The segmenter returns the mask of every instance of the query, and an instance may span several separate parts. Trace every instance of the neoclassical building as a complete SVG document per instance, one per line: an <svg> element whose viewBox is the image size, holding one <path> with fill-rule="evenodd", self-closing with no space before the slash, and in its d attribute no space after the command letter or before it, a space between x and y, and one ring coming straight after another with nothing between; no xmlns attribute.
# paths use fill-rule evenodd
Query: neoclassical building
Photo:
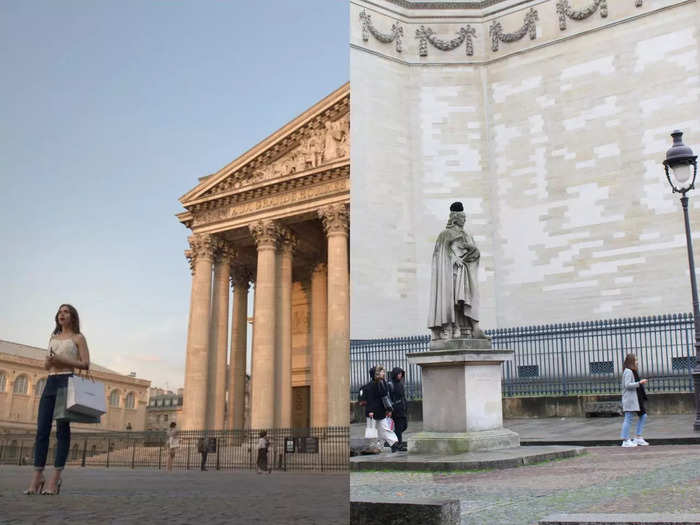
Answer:
<svg viewBox="0 0 700 525"><path fill-rule="evenodd" d="M0 433L35 432L39 402L47 377L47 371L43 368L44 359L47 353L46 349L0 340ZM124 431L129 427L135 431L144 430L146 419L146 407L150 381L120 374L92 362L90 369L94 378L105 385L106 404L107 412L103 415L99 424L72 424L71 428L77 432Z"/></svg>
<svg viewBox="0 0 700 525"><path fill-rule="evenodd" d="M249 428L287 428L348 426L349 420L349 88L347 83L216 173L201 178L199 183L179 200L186 210L177 217L191 232L187 254L193 274L187 345L185 387L181 429L244 429L244 412L248 301L254 300L250 400L251 410Z"/></svg>

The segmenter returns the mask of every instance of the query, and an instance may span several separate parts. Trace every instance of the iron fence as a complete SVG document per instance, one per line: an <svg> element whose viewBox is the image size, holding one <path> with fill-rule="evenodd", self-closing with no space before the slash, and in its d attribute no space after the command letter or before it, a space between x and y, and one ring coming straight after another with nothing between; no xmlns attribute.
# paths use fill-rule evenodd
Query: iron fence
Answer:
<svg viewBox="0 0 700 525"><path fill-rule="evenodd" d="M509 349L514 351L513 359L503 364L503 395L508 396L591 394L600 393L619 393L623 362L626 354L633 353L637 356L640 373L651 380L645 387L649 392L693 391L691 371L695 365L693 314L670 314L665 315L487 330L495 349ZM430 337L424 336L351 341L351 397L356 400L361 386L369 381L369 368L380 363L388 370L398 366L406 371L406 393L408 398L415 399L421 397L421 375L419 367L407 362L406 353L429 351Z"/></svg>
<svg viewBox="0 0 700 525"><path fill-rule="evenodd" d="M268 466L273 470L298 472L303 471L331 472L348 470L349 452L349 427L325 427L302 429L268 429L267 434L270 444L268 455ZM90 433L72 433L67 465L90 467L114 467L166 469L168 461L167 437L165 431L153 431L129 432ZM207 469L226 470L255 470L260 430L220 430L216 431L180 431L178 437L179 443L173 461L173 469L182 470L197 469L201 467L202 455L198 450L199 439L204 439L208 449L205 465ZM0 434L0 464L33 465L34 434ZM51 466L55 454L56 440L51 434L47 464Z"/></svg>

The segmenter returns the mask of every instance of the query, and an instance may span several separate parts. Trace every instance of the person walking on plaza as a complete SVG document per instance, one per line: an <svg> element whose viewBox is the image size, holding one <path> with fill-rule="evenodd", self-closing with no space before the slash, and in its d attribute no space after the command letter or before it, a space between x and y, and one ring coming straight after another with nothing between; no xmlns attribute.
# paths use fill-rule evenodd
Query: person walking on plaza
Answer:
<svg viewBox="0 0 700 525"><path fill-rule="evenodd" d="M201 455L201 468L200 466L201 471L207 471L206 465L208 453L208 446L207 439L204 437L198 440L198 451Z"/></svg>
<svg viewBox="0 0 700 525"><path fill-rule="evenodd" d="M89 353L85 337L80 333L79 316L77 310L69 304L61 304L55 316L55 328L50 338L48 352L44 362L44 367L49 373L39 402L34 457L34 473L29 487L23 494L32 495L39 494L56 495L60 493L62 481L61 477L67 458L70 446L70 426L68 421L62 420L56 422L56 448L54 465L55 469L54 474L44 490L46 481L43 472L46 463L56 398L58 389L67 387L69 377L73 375L75 369L88 370L90 364Z"/></svg>
<svg viewBox="0 0 700 525"><path fill-rule="evenodd" d="M394 431L398 440L392 447L392 451L407 450L406 444L402 439L402 434L407 428L407 404L405 395L404 384L405 371L399 367L395 367L390 374L390 382L388 384L390 391L390 398L393 408L392 413L395 426Z"/></svg>
<svg viewBox="0 0 700 525"><path fill-rule="evenodd" d="M168 429L167 434L168 439L167 443L168 451L167 467L167 471L172 471L173 462L176 454L177 449L179 445L178 431L176 429L176 422L171 422Z"/></svg>
<svg viewBox="0 0 700 525"><path fill-rule="evenodd" d="M386 372L383 366L376 365L374 375L374 381L368 385L366 394L367 404L367 411L368 417L376 421L379 449L383 448L383 444L387 442L390 447L399 440L391 429L391 426L388 420L391 416L392 412L392 406L390 398L389 388L385 379Z"/></svg>
<svg viewBox="0 0 700 525"><path fill-rule="evenodd" d="M270 445L270 441L267 437L267 432L263 430L259 434L259 439L257 453L257 473L259 474L265 471L267 471L269 475L271 472L271 466L268 465L268 450Z"/></svg>
<svg viewBox="0 0 700 525"><path fill-rule="evenodd" d="M625 357L622 384L622 406L624 414L624 419L621 434L623 441L621 447L627 447L646 446L649 444L643 439L642 434L647 415L645 403L647 399L646 393L644 387L648 380L639 378L637 367L637 360L635 354L629 354ZM630 428L634 413L638 414L638 420L635 439L630 439Z"/></svg>

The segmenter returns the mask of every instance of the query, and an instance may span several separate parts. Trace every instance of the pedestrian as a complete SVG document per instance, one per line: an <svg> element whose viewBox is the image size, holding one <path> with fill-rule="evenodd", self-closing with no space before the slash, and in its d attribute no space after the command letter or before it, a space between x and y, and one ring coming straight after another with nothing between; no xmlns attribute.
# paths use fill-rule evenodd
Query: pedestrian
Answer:
<svg viewBox="0 0 700 525"><path fill-rule="evenodd" d="M257 455L257 473L260 474L265 471L267 471L269 475L271 472L271 465L268 465L268 450L270 446L270 442L267 436L267 432L263 429L259 434L258 450Z"/></svg>
<svg viewBox="0 0 700 525"><path fill-rule="evenodd" d="M173 462L179 445L179 434L176 428L176 422L171 422L168 429L167 434L168 439L167 442L168 455L167 462L167 471L172 471Z"/></svg>
<svg viewBox="0 0 700 525"><path fill-rule="evenodd" d="M392 406L389 393L389 388L385 379L386 372L383 366L377 365L374 371L374 381L367 388L366 396L367 400L367 409L368 417L374 419L376 422L378 437L378 447L381 450L386 442L390 447L399 440L391 429L391 424L389 420L392 414Z"/></svg>
<svg viewBox="0 0 700 525"><path fill-rule="evenodd" d="M207 439L204 437L198 439L198 448L197 446L198 451L201 455L201 468L200 466L201 471L207 471L206 464L208 452L208 448Z"/></svg>
<svg viewBox="0 0 700 525"><path fill-rule="evenodd" d="M395 425L394 431L398 440L392 447L392 451L407 451L407 445L402 439L402 434L407 428L407 405L404 386L405 371L399 367L395 367L390 374L390 381L388 384L390 391L390 398L393 408L392 415Z"/></svg>
<svg viewBox="0 0 700 525"><path fill-rule="evenodd" d="M32 495L38 494L59 495L62 483L61 474L64 469L70 446L70 426L67 420L56 421L56 437L57 441L54 465L55 469L54 474L44 490L46 481L43 472L46 463L56 398L58 389L67 387L69 377L73 375L75 369L88 370L90 363L89 353L85 337L80 333L79 316L77 310L69 304L61 304L55 316L55 327L49 341L48 353L44 362L44 367L49 373L39 402L34 453L34 473L29 487L23 494Z"/></svg>
<svg viewBox="0 0 700 525"><path fill-rule="evenodd" d="M642 434L647 415L645 402L647 398L644 386L648 381L647 379L639 379L636 356L633 354L627 354L624 361L624 368L622 382L622 406L624 414L624 419L621 434L623 441L621 446L626 447L647 446L648 442L643 439ZM636 412L638 416L638 421L636 429L636 438L630 440L630 428L633 416Z"/></svg>

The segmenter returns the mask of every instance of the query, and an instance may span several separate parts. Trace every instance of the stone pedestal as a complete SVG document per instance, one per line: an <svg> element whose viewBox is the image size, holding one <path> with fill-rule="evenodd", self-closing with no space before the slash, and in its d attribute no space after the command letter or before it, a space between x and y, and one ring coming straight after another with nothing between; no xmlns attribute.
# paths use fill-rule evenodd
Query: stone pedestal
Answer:
<svg viewBox="0 0 700 525"><path fill-rule="evenodd" d="M423 414L423 431L410 437L408 441L408 453L425 454L458 454L466 452L515 447L519 446L518 434L503 428L501 383L502 377L502 363L512 357L513 350L492 350L490 340L480 339L454 339L432 342L430 352L408 354L409 362L419 365L422 370Z"/></svg>

